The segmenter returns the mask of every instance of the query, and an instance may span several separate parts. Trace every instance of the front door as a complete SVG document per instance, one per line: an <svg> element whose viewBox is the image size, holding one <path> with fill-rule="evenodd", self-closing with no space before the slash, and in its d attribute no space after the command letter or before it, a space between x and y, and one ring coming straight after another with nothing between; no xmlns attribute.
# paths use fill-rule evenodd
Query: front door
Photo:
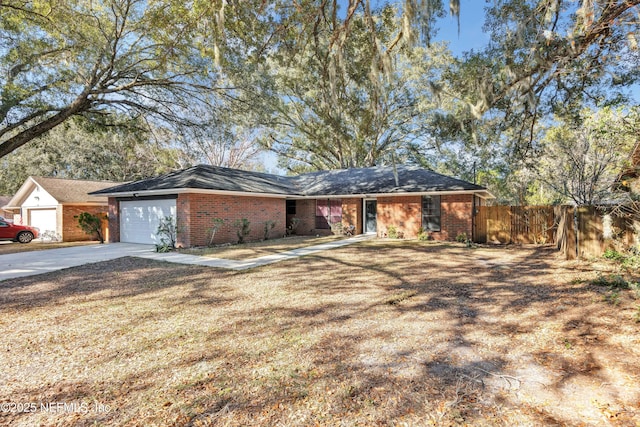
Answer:
<svg viewBox="0 0 640 427"><path fill-rule="evenodd" d="M377 204L376 200L365 200L365 233L377 233Z"/></svg>

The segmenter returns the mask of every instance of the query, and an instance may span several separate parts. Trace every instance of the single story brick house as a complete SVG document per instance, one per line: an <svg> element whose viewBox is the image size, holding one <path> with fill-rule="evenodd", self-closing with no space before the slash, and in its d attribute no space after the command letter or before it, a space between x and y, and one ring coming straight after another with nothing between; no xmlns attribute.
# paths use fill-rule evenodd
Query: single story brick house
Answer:
<svg viewBox="0 0 640 427"><path fill-rule="evenodd" d="M296 233L300 235L330 234L332 225L338 223L345 227L353 226L354 234L371 233L384 236L391 225L406 238L415 238L421 229L437 240L452 240L464 232L470 239L473 234L474 208L494 197L484 187L413 166L377 167L324 171L290 177L204 165L198 165L190 168L151 178L96 191L90 194L109 198L109 242L158 243L156 232L160 219L168 216L175 219L178 229L177 244L182 247L203 246L209 243L214 218L224 219L225 223L216 234L214 243L237 242L235 221L244 218L249 219L251 231L246 240L263 239L265 222L275 221L275 226L271 231L271 236L283 236L295 217L298 223Z"/></svg>
<svg viewBox="0 0 640 427"><path fill-rule="evenodd" d="M30 176L7 204L3 206L4 210L12 214L6 218L11 219L17 224L29 225L40 229L41 235L55 237L63 242L95 240L95 236L89 236L81 230L75 217L83 212L106 215L108 211L108 201L106 196L91 196L87 193L111 187L122 183L107 181L92 181ZM106 237L107 222L105 221L103 232Z"/></svg>

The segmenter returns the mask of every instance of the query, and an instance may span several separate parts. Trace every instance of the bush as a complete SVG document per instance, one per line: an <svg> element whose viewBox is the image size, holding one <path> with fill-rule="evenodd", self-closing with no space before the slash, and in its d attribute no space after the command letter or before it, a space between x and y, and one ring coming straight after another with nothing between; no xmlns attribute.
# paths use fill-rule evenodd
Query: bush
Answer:
<svg viewBox="0 0 640 427"><path fill-rule="evenodd" d="M603 258L611 260L620 263L623 267L630 268L640 268L640 256L637 252L632 250L627 253L622 253L617 251L613 249L608 249L602 254Z"/></svg>
<svg viewBox="0 0 640 427"><path fill-rule="evenodd" d="M602 256L606 259L617 261L622 261L625 257L624 255L617 251L613 249L607 249Z"/></svg>
<svg viewBox="0 0 640 427"><path fill-rule="evenodd" d="M389 225L387 228L387 237L392 239L396 239L399 238L399 233L397 229L394 225Z"/></svg>
<svg viewBox="0 0 640 427"><path fill-rule="evenodd" d="M269 221L265 221L264 226L264 240L268 240L269 239L269 235L271 231L275 226L275 221L271 220L267 220Z"/></svg>
<svg viewBox="0 0 640 427"><path fill-rule="evenodd" d="M78 220L78 224L81 229L87 234L91 236L94 235L98 238L99 241L102 245L104 242L104 237L102 234L102 220L109 218L105 215L94 215L87 212L83 212L79 215L73 217Z"/></svg>
<svg viewBox="0 0 640 427"><path fill-rule="evenodd" d="M431 237L427 231L422 227L420 227L418 231L418 235L417 236L420 241L426 241L431 240Z"/></svg>
<svg viewBox="0 0 640 427"><path fill-rule="evenodd" d="M176 245L177 237L177 226L176 222L174 218L170 216L166 216L160 220L157 230L156 235L160 240L160 244L156 244L156 252L167 252L171 250L175 249Z"/></svg>
<svg viewBox="0 0 640 427"><path fill-rule="evenodd" d="M616 289L629 289L630 283L626 280L620 275L613 274L605 276L600 274L595 279L591 281L591 284L597 286L608 287Z"/></svg>
<svg viewBox="0 0 640 427"><path fill-rule="evenodd" d="M467 234L464 232L460 233L459 232L457 236L456 237L456 241L460 243L466 243L468 240Z"/></svg>
<svg viewBox="0 0 640 427"><path fill-rule="evenodd" d="M250 229L250 221L245 218L235 220L234 225L238 230L236 231L238 239L238 244L244 243L244 241L245 237L249 235L251 230Z"/></svg>

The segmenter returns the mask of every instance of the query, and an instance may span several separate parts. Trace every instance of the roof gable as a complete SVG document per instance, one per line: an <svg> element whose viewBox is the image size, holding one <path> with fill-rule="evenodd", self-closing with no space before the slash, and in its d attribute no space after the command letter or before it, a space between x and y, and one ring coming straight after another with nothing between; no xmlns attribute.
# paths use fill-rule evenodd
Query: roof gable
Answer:
<svg viewBox="0 0 640 427"><path fill-rule="evenodd" d="M22 205L34 190L39 187L47 193L60 204L71 203L75 204L84 203L107 203L107 197L98 197L89 195L88 193L97 191L114 186L118 182L104 181L76 180L58 178L38 177L34 177L30 176L7 204L8 207L16 208Z"/></svg>

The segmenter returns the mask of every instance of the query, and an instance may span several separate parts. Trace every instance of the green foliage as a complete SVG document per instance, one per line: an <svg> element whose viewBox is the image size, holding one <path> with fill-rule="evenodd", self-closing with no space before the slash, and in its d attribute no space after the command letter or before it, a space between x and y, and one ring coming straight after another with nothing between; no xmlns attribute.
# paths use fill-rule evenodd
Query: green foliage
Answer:
<svg viewBox="0 0 640 427"><path fill-rule="evenodd" d="M431 237L429 233L422 227L420 227L417 235L419 241L426 241L431 240Z"/></svg>
<svg viewBox="0 0 640 427"><path fill-rule="evenodd" d="M0 53L0 67L3 71L0 82L0 158L75 116L96 113L102 115L125 110L133 117L142 114L157 118L156 122L187 124L185 109L203 101L218 76L211 72L214 62L202 54L201 48L208 43L206 29L211 27L215 6L198 1L199 7L160 0L101 0L87 1L62 0L58 1L13 2L0 4L0 37L3 41Z"/></svg>
<svg viewBox="0 0 640 427"><path fill-rule="evenodd" d="M466 232L461 232L463 233L458 233L456 237L456 241L461 243L465 243L469 240L467 236Z"/></svg>
<svg viewBox="0 0 640 427"><path fill-rule="evenodd" d="M640 268L640 255L637 251L631 250L624 253L615 250L610 248L603 253L603 258L608 259L614 261L618 263L623 267L629 269L636 269Z"/></svg>
<svg viewBox="0 0 640 427"><path fill-rule="evenodd" d="M604 287L608 287L614 289L630 289L630 282L624 279L621 275L615 274L606 275L598 274L596 278L590 282L592 285Z"/></svg>
<svg viewBox="0 0 640 427"><path fill-rule="evenodd" d="M156 234L160 241L160 243L156 245L156 252L166 252L175 249L176 245L178 229L176 222L174 218L170 216L167 216L161 219L160 219Z"/></svg>
<svg viewBox="0 0 640 427"><path fill-rule="evenodd" d="M606 259L617 261L622 261L626 258L624 255L617 251L609 248L610 249L606 249L602 256Z"/></svg>
<svg viewBox="0 0 640 427"><path fill-rule="evenodd" d="M74 219L77 219L79 227L88 235L94 235L99 239L100 244L104 244L104 237L102 233L102 221L109 218L105 215L94 215L87 212L83 212L79 215L74 216Z"/></svg>
<svg viewBox="0 0 640 427"><path fill-rule="evenodd" d="M263 228L264 234L264 240L268 240L269 239L269 235L271 231L275 226L275 221L271 220L269 220L264 222L264 230Z"/></svg>
<svg viewBox="0 0 640 427"><path fill-rule="evenodd" d="M29 176L48 176L71 179L106 180L118 182L136 180L165 173L178 167L177 159L181 156L174 149L160 143L149 142L150 135L142 128L142 122L118 116L107 118L100 117L88 118L77 117L69 120L43 136L35 139L31 143L0 159L0 194L14 194Z"/></svg>
<svg viewBox="0 0 640 427"><path fill-rule="evenodd" d="M366 19L364 11L357 8L348 23L341 21L338 13L336 21L321 18L311 27L283 43L277 54L269 57L269 67L257 67L264 90L252 92L246 103L262 111L263 119L272 130L262 136L259 141L265 147L281 155L281 165L293 171L362 167L391 162L426 143L430 129L426 117L435 112L439 75L442 68L448 66L452 59L443 45L438 43L409 50L399 48L380 50L382 46L392 46L397 36L402 33L399 13L393 6L386 6L376 11L372 21ZM349 27L349 35L344 38L343 25ZM376 38L379 42L378 48L370 45Z"/></svg>
<svg viewBox="0 0 640 427"><path fill-rule="evenodd" d="M396 239L399 238L399 232L397 228L393 225L389 225L387 228L387 237L392 239Z"/></svg>
<svg viewBox="0 0 640 427"><path fill-rule="evenodd" d="M234 225L237 229L236 233L238 238L238 243L240 244L244 242L245 237L249 235L251 230L250 229L250 221L245 218L234 221Z"/></svg>

